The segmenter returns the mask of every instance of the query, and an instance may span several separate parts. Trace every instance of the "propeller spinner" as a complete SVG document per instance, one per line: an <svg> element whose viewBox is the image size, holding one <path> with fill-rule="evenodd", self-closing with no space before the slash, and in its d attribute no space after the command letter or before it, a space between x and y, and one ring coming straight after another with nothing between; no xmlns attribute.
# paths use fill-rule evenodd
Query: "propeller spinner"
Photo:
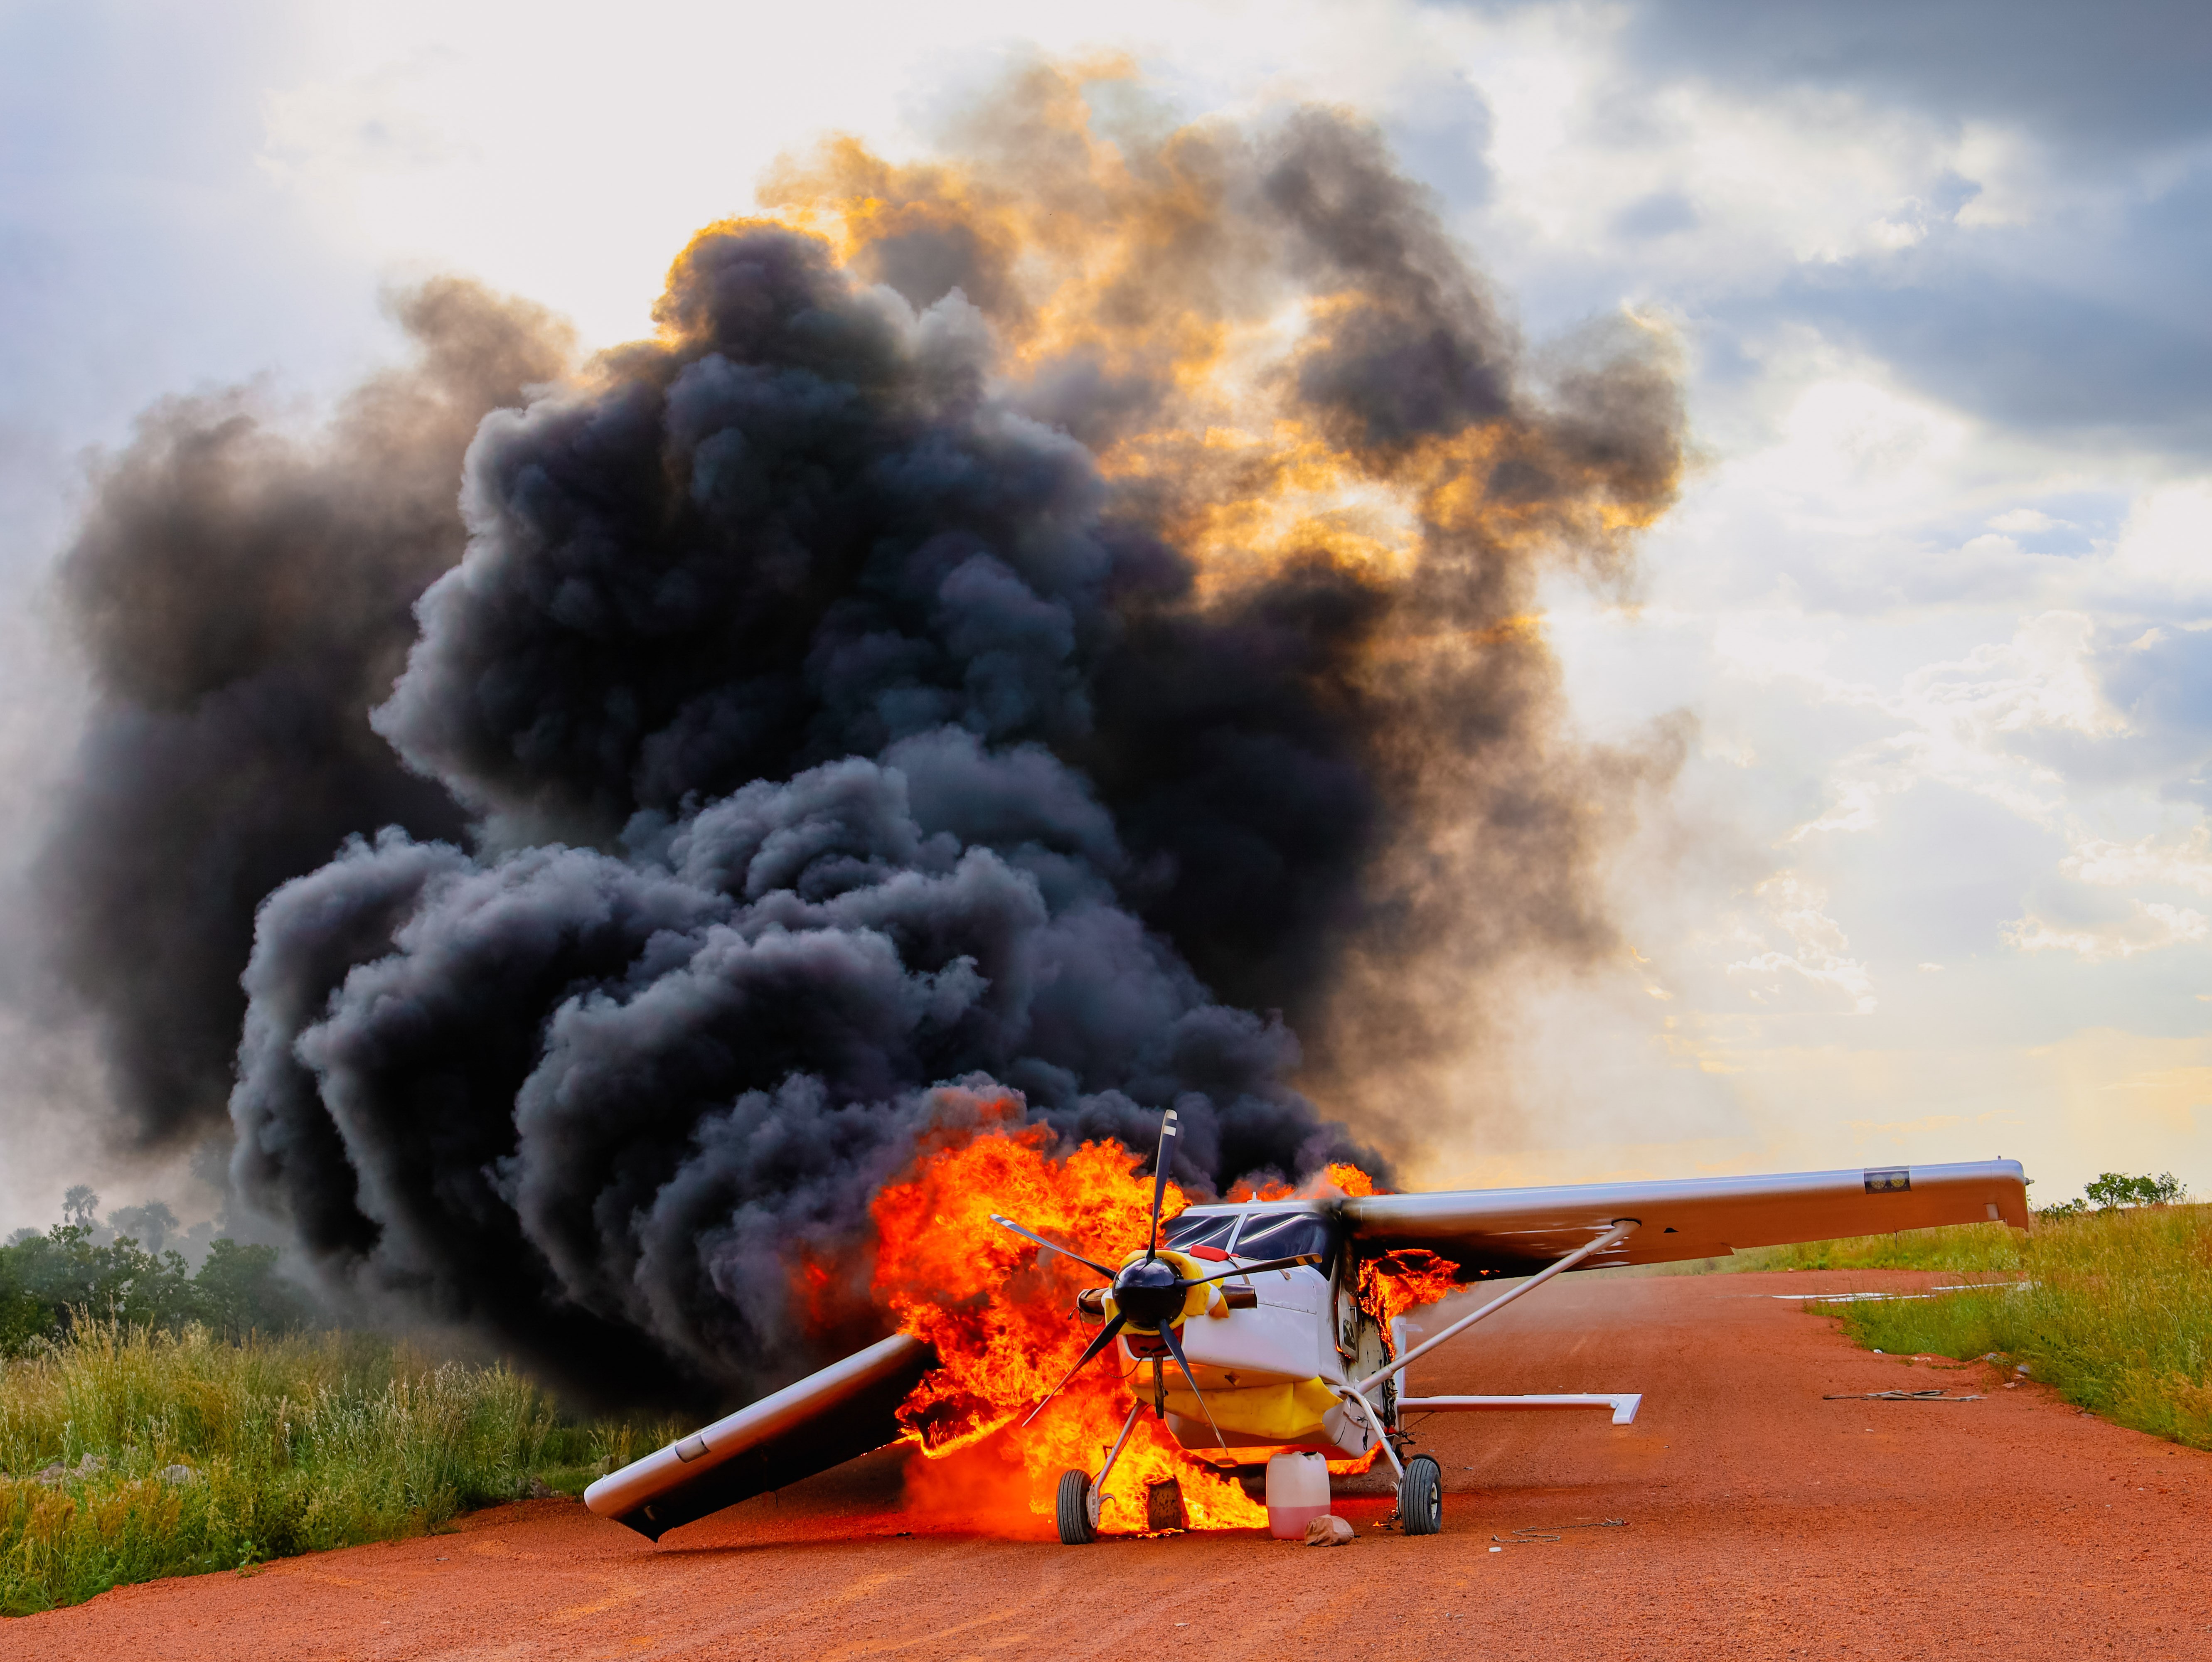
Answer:
<svg viewBox="0 0 2212 1662"><path fill-rule="evenodd" d="M1176 1332L1190 1289L1229 1277L1321 1262L1317 1255L1304 1254L1231 1267L1202 1277L1183 1277L1159 1253L1160 1218L1178 1126L1176 1113L1166 1112L1156 1157L1154 1192L1146 1253L1116 1271L994 1213L991 1221L1037 1245L1074 1259L1109 1281L1115 1313L1067 1374L1037 1404L1023 1423L1032 1422L1084 1368L1107 1349L1125 1328L1160 1335L1222 1446L1226 1443L1195 1380Z"/></svg>

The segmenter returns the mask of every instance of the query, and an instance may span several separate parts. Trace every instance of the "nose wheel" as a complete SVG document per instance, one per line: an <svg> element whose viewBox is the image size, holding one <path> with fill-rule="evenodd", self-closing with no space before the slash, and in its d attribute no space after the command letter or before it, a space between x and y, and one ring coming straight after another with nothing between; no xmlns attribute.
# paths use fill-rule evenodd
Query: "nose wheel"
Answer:
<svg viewBox="0 0 2212 1662"><path fill-rule="evenodd" d="M1430 1456L1418 1455L1407 1461L1398 1492L1398 1511L1403 1532L1409 1536L1434 1534L1441 1529L1441 1471L1437 1462Z"/></svg>
<svg viewBox="0 0 2212 1662"><path fill-rule="evenodd" d="M1065 1544L1085 1544L1095 1541L1100 1518L1101 1498L1087 1472L1071 1469L1061 1475L1056 1497L1055 1515L1060 1539Z"/></svg>

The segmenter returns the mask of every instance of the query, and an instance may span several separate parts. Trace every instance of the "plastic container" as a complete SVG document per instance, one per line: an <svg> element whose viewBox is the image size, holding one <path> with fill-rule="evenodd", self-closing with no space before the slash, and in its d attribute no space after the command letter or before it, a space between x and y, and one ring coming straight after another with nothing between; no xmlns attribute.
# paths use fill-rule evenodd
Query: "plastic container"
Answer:
<svg viewBox="0 0 2212 1662"><path fill-rule="evenodd" d="M1304 1539L1310 1521L1330 1512L1329 1476L1325 1458L1319 1453L1285 1453L1271 1458L1266 1471L1266 1500L1271 1535L1280 1539Z"/></svg>

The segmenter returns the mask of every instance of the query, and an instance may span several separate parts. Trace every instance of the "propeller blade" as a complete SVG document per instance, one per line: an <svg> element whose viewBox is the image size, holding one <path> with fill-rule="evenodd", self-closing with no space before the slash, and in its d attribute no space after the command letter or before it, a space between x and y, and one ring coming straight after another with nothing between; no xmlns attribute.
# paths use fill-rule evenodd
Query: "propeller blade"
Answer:
<svg viewBox="0 0 2212 1662"><path fill-rule="evenodd" d="M1164 1115L1156 1160L1155 1190L1151 1215L1151 1231L1146 1262L1150 1263L1157 1259L1160 1216L1171 1162L1171 1150L1174 1141L1179 1134L1177 1113L1170 1108Z"/></svg>
<svg viewBox="0 0 2212 1662"><path fill-rule="evenodd" d="M1040 1414L1044 1407L1092 1360L1113 1342L1125 1325L1126 1319L1118 1313L1097 1334L1070 1371L1036 1405L1022 1422L1024 1428Z"/></svg>
<svg viewBox="0 0 2212 1662"><path fill-rule="evenodd" d="M1318 1265L1322 1261L1318 1254L1303 1254L1262 1261L1231 1268L1205 1277L1181 1279L1177 1285L1186 1288L1220 1280L1233 1276L1256 1273L1309 1265Z"/></svg>
<svg viewBox="0 0 2212 1662"><path fill-rule="evenodd" d="M1227 1447L1226 1441L1198 1387L1182 1350L1170 1324L1163 1323L1158 1331L1167 1344L1192 1392L1216 1434L1218 1446Z"/></svg>
<svg viewBox="0 0 2212 1662"><path fill-rule="evenodd" d="M1115 1278L1115 1271L1066 1247L1054 1243L1001 1216L989 1215L992 1222L1040 1246L1073 1259L1107 1278L1109 1283Z"/></svg>

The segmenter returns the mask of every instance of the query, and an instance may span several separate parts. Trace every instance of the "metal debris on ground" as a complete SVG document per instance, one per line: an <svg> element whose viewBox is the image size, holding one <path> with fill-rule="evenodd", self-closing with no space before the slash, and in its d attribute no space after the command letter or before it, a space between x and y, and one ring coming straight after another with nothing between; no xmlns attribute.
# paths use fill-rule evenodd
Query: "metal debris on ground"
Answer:
<svg viewBox="0 0 2212 1662"><path fill-rule="evenodd" d="M1917 1391L1888 1390L1855 1393L1841 1393L1824 1395L1823 1401L1851 1400L1934 1401L1960 1402L1983 1399L1980 1393L1949 1394L1941 1387Z"/></svg>
<svg viewBox="0 0 2212 1662"><path fill-rule="evenodd" d="M1626 1526L1626 1519L1609 1519L1590 1523L1547 1526L1525 1526L1504 1536L1492 1534L1492 1542L1507 1545L1555 1543L1560 1540L1565 1531Z"/></svg>

